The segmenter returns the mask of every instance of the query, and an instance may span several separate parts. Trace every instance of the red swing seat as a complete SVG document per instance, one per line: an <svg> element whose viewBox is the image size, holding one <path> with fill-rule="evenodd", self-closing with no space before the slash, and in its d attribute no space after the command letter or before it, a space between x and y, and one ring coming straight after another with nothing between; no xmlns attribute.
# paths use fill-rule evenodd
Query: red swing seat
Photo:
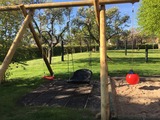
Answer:
<svg viewBox="0 0 160 120"><path fill-rule="evenodd" d="M43 76L44 79L49 80L54 80L54 76Z"/></svg>

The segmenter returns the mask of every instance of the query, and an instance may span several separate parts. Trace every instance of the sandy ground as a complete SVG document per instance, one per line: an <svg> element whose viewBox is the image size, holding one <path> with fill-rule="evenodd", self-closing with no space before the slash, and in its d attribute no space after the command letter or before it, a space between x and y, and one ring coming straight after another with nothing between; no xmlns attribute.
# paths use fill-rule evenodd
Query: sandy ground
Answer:
<svg viewBox="0 0 160 120"><path fill-rule="evenodd" d="M143 120L151 120L149 119L156 120L160 120L160 81L146 80L140 81L140 83L135 85L129 85L124 81L126 80L118 79L120 80L112 79L113 87L113 88L116 88L111 90L113 90L114 97L113 95L113 102L114 110L115 114L122 117L126 117L126 120L127 120L127 117L136 118L140 118Z"/></svg>

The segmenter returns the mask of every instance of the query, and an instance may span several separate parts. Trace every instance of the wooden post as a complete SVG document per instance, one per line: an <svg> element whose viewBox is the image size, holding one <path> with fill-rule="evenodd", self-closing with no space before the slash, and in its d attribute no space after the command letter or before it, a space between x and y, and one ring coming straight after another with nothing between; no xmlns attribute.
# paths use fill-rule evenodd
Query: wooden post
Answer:
<svg viewBox="0 0 160 120"><path fill-rule="evenodd" d="M98 27L99 25L99 0L93 0L94 7L96 20L97 22Z"/></svg>
<svg viewBox="0 0 160 120"><path fill-rule="evenodd" d="M100 80L101 96L101 120L109 120L109 100L108 87L107 83L108 85L108 70L107 66L106 51L106 25L105 6L103 5L101 5L100 16Z"/></svg>
<svg viewBox="0 0 160 120"><path fill-rule="evenodd" d="M26 17L22 25L15 38L6 56L1 66L0 71L0 82L1 84L4 75L12 59L17 47L18 47L18 44L22 38L24 33L25 33L27 27L30 21L31 21L32 15L33 12L31 10L28 15Z"/></svg>
<svg viewBox="0 0 160 120"><path fill-rule="evenodd" d="M36 43L38 47L42 54L43 58L44 61L48 69L48 71L49 71L51 76L53 76L53 74L54 74L50 65L47 58L45 53L44 50L43 50L41 45L39 41L39 38L35 30L34 29L33 25L30 21L29 23L29 26L30 30L32 33ZM25 5L20 5L20 7L25 17L27 14L27 12L24 6Z"/></svg>

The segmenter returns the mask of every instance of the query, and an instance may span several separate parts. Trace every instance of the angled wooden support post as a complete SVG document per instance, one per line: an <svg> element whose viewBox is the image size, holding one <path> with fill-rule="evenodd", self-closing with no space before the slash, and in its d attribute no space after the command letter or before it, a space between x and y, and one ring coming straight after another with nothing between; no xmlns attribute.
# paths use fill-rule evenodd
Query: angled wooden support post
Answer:
<svg viewBox="0 0 160 120"><path fill-rule="evenodd" d="M101 96L101 120L109 120L109 112L110 114L109 105L109 100L108 87L107 83L108 85L108 71L106 55L107 52L105 51L107 50L106 47L106 24L105 9L105 5L101 5L100 16L100 80Z"/></svg>
<svg viewBox="0 0 160 120"><path fill-rule="evenodd" d="M98 27L100 24L99 11L99 0L93 0L94 7L95 15Z"/></svg>
<svg viewBox="0 0 160 120"><path fill-rule="evenodd" d="M14 40L9 50L8 51L7 55L5 57L0 69L0 83L2 82L3 78L4 75L12 59L17 47L18 47L18 45L20 42L22 38L24 33L25 33L26 29L27 28L30 21L31 21L33 12L31 10L29 13L24 20L24 21Z"/></svg>
<svg viewBox="0 0 160 120"><path fill-rule="evenodd" d="M39 49L40 50L43 57L43 59L48 69L48 71L49 71L51 76L53 76L53 74L54 74L50 65L46 56L45 52L43 52L43 49L39 41L39 38L35 30L34 29L32 22L29 22L29 26L30 30L32 33L36 43ZM25 17L27 16L27 12L24 6L25 5L20 5L20 7Z"/></svg>

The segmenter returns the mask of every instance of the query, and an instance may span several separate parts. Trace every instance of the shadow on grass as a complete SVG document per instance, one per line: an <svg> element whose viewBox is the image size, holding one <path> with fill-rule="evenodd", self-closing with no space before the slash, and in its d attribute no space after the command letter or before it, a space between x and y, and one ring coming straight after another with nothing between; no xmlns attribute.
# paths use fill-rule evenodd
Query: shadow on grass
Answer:
<svg viewBox="0 0 160 120"><path fill-rule="evenodd" d="M136 61L137 65L142 63L146 63L145 59L146 58L141 57L137 58L128 58L122 57L120 58L113 58L113 63L121 64L124 63L122 64L127 63L131 63L133 61L134 64ZM147 63L151 63L160 62L160 59L158 58L148 58L148 62Z"/></svg>
<svg viewBox="0 0 160 120"><path fill-rule="evenodd" d="M30 78L26 78L28 79L20 78L12 79L4 81L2 85L4 87L15 87L13 86L22 87L20 86L25 87L35 87L41 84L42 82L43 84L43 82L42 78L38 77L34 77Z"/></svg>
<svg viewBox="0 0 160 120"><path fill-rule="evenodd" d="M126 64L124 63L128 64L132 62L133 60L133 63L137 63L137 65L142 63L146 63L145 58L146 57L142 57L134 58L135 57L131 58L124 57L116 58L118 57L114 57L110 59L112 59L112 61L108 60L109 64L111 61L111 63L116 64ZM82 59L74 60L75 65L76 64L87 63L91 62L93 66L94 65L95 65L99 63L100 63L100 58L92 58L90 59ZM158 58L150 58L149 56L148 61L147 63L151 63L160 62L160 58L156 57Z"/></svg>
<svg viewBox="0 0 160 120"><path fill-rule="evenodd" d="M114 69L111 71L109 68L109 76L126 76L126 75L129 71L132 68L128 67L132 65L136 68L136 66L141 66L141 64L146 64L146 66L151 63L152 64L157 62L157 63L159 62L160 64L160 59L158 58L154 58L148 59L150 60L146 63L144 58L140 57L142 58L133 58L133 62L132 64L132 60L131 58L127 58L123 57L125 58L112 58L113 61L108 61L108 66L113 65ZM78 65L81 67L82 64L86 64L82 66L86 67L84 66L89 67L95 67L95 68L99 66L99 58L92 58L91 66L89 66L89 62L88 59L83 59L75 60L74 63L75 66ZM139 70L135 71L137 73L141 76L147 76L154 75L156 72L156 70L154 70L153 74L152 71L144 69ZM93 75L93 79L99 79L100 74L99 70L97 73L97 70L92 69ZM68 73L62 73L55 76L58 76L58 78L63 78L61 79L69 78L68 75L69 77ZM119 67L116 71L116 65L121 65L122 68L120 69ZM122 67L123 66L125 67ZM126 68L127 67L129 68Z"/></svg>

